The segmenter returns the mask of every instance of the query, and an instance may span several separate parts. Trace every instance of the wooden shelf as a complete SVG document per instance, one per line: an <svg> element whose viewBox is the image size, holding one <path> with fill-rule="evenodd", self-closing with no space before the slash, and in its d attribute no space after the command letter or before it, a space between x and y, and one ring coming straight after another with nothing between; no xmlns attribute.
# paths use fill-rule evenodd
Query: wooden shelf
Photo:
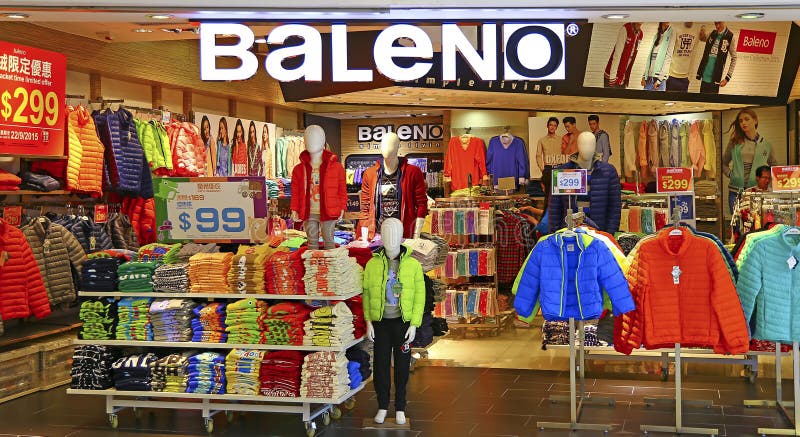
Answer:
<svg viewBox="0 0 800 437"><path fill-rule="evenodd" d="M70 191L64 190L55 190L47 192L38 191L32 190L19 190L15 191L0 191L0 195L27 195L45 196L54 195L65 195L74 194Z"/></svg>
<svg viewBox="0 0 800 437"><path fill-rule="evenodd" d="M227 293L185 293L153 292L122 292L118 291L110 292L99 292L79 291L78 295L82 297L113 297L117 298L128 297L176 298L211 299L226 299L235 300L249 298L254 298L268 300L303 300L336 301L347 300L353 297L360 295L361 291L352 292L344 295L330 296L296 295L266 294L249 294Z"/></svg>

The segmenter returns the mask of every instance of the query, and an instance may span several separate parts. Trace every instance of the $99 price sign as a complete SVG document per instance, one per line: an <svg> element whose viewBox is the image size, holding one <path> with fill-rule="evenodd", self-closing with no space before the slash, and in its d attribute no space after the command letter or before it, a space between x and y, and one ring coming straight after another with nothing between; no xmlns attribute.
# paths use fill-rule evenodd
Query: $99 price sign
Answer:
<svg viewBox="0 0 800 437"><path fill-rule="evenodd" d="M587 169L554 169L552 175L552 194L557 195L583 195L587 194Z"/></svg>

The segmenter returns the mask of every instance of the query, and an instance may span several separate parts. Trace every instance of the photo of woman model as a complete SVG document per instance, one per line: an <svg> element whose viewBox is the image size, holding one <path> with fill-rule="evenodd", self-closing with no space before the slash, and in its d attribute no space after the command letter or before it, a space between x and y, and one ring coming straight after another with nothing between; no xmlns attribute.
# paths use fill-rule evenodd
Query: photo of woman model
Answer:
<svg viewBox="0 0 800 437"><path fill-rule="evenodd" d="M219 121L218 128L216 162L216 167L215 176L226 177L231 174L231 146L228 131L227 119L223 116Z"/></svg>
<svg viewBox="0 0 800 437"><path fill-rule="evenodd" d="M248 176L264 176L264 170L262 154L262 146L258 143L256 125L254 121L250 121L248 129L247 142L248 168Z"/></svg>
<svg viewBox="0 0 800 437"><path fill-rule="evenodd" d="M231 176L248 176L248 164L247 145L245 141L245 137L243 123L241 119L237 119L235 126L232 142L231 159Z"/></svg>
<svg viewBox="0 0 800 437"><path fill-rule="evenodd" d="M767 140L758 133L758 115L754 110L746 108L739 111L736 118L732 123L728 131L732 133L722 159L723 173L730 178L728 198L730 210L732 213L739 193L756 185L757 179L755 170L764 165L772 166L777 164L771 145Z"/></svg>
<svg viewBox="0 0 800 437"><path fill-rule="evenodd" d="M262 160L264 168L264 175L268 178L273 177L274 173L272 155L272 148L270 142L269 125L266 123L264 123L262 129L262 139L261 143L262 151Z"/></svg>
<svg viewBox="0 0 800 437"><path fill-rule="evenodd" d="M641 83L645 90L654 91L665 91L667 79L669 74L671 61L676 41L674 30L669 22L660 22L649 53L646 59L646 65Z"/></svg>
<svg viewBox="0 0 800 437"><path fill-rule="evenodd" d="M205 147L206 159L206 168L205 175L212 178L215 174L216 166L216 155L217 147L216 143L211 135L211 124L208 116L203 115L200 126L201 138Z"/></svg>

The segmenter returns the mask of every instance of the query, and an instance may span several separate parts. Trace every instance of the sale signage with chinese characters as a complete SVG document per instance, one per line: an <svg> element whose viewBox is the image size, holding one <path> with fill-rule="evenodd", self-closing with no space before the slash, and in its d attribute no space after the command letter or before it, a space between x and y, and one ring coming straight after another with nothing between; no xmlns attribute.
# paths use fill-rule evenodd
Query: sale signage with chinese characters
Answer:
<svg viewBox="0 0 800 437"><path fill-rule="evenodd" d="M22 210L22 206L16 205L18 206L5 206L3 209L3 216L4 221L13 226L18 227L21 225Z"/></svg>
<svg viewBox="0 0 800 437"><path fill-rule="evenodd" d="M800 166L771 166L772 180L772 188L773 192L787 192L800 191Z"/></svg>
<svg viewBox="0 0 800 437"><path fill-rule="evenodd" d="M694 191L693 182L693 170L689 168L658 167L656 176L657 188L657 193L690 193Z"/></svg>
<svg viewBox="0 0 800 437"><path fill-rule="evenodd" d="M232 177L230 178L156 178L153 185L157 186L155 196L157 231L158 241L168 243L191 240L239 243L260 242L266 240L267 228L267 195L264 177Z"/></svg>
<svg viewBox="0 0 800 437"><path fill-rule="evenodd" d="M13 155L55 157L64 155L64 139L65 113L64 109L66 78L66 57L58 53L7 42L0 41L0 155Z"/></svg>
<svg viewBox="0 0 800 437"><path fill-rule="evenodd" d="M552 195L585 195L588 193L587 174L587 169L554 169L552 173Z"/></svg>

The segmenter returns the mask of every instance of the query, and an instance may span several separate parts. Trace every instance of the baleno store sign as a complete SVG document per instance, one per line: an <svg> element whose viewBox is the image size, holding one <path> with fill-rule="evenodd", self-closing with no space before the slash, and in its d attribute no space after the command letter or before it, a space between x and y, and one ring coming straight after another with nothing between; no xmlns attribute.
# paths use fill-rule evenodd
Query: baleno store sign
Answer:
<svg viewBox="0 0 800 437"><path fill-rule="evenodd" d="M444 128L441 117L418 117L416 118L368 119L360 119L342 120L341 128L342 134L342 157L351 154L379 154L381 138L387 133L392 132L397 134L400 140L400 155L423 153L443 153Z"/></svg>

